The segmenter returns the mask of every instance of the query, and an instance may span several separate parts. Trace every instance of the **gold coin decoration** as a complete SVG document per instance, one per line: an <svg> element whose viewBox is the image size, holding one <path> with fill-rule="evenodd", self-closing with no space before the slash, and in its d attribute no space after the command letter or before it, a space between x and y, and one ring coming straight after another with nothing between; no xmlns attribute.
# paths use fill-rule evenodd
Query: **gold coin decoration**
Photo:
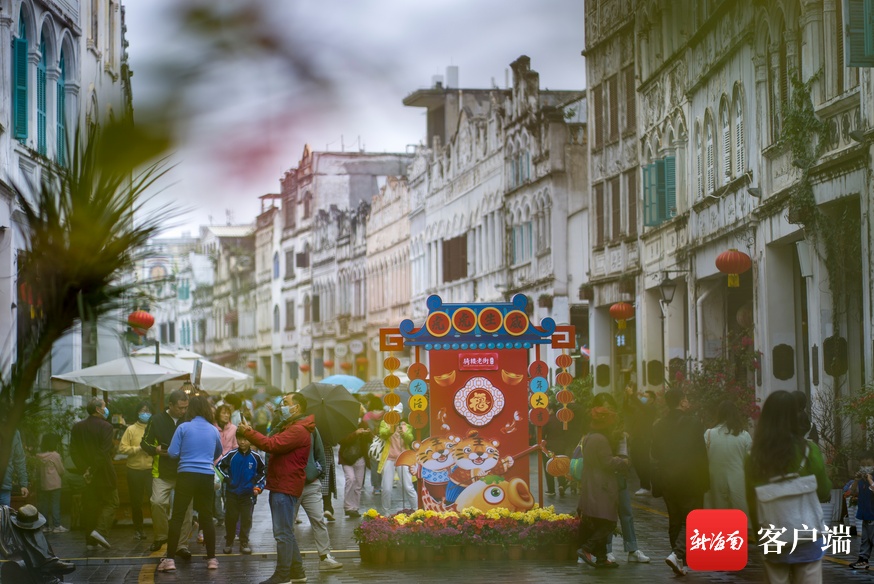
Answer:
<svg viewBox="0 0 874 584"><path fill-rule="evenodd" d="M428 403L426 396L412 396L409 400L410 409L413 411L426 411Z"/></svg>

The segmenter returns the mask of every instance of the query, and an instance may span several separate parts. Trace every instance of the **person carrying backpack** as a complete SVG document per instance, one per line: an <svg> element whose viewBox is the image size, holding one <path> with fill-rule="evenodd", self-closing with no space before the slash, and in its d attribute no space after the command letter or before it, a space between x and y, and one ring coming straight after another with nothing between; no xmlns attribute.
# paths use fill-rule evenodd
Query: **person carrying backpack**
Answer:
<svg viewBox="0 0 874 584"><path fill-rule="evenodd" d="M813 583L822 581L823 540L820 536L823 525L820 501L830 499L831 482L827 476L822 453L815 443L804 438L804 429L800 426L794 397L789 392L780 390L771 394L764 403L749 455L745 464L747 497L753 528L760 538L759 546L763 546L767 582ZM793 536L797 528L799 537Z"/></svg>

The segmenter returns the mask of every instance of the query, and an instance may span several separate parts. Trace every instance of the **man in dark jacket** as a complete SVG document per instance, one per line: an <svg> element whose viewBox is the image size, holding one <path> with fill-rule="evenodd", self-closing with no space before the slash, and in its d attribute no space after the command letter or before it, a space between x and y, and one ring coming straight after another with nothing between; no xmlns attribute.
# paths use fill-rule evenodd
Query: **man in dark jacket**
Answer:
<svg viewBox="0 0 874 584"><path fill-rule="evenodd" d="M119 504L116 475L112 460L114 447L112 426L106 419L110 412L101 398L93 398L86 406L87 418L76 423L71 430L70 452L77 469L84 476L87 486L83 494L82 524L86 535L86 544L90 546L100 545L108 549L110 545L106 538L115 520L115 514Z"/></svg>
<svg viewBox="0 0 874 584"><path fill-rule="evenodd" d="M671 388L664 393L665 403L669 409L668 413L654 424L651 452L654 496L664 496L669 518L669 540L673 552L664 560L677 575L685 575L685 536L678 540L680 535L685 529L686 516L691 510L703 508L703 496L709 489L709 471L703 426L695 416L686 412L689 405L682 391Z"/></svg>
<svg viewBox="0 0 874 584"><path fill-rule="evenodd" d="M188 394L181 390L175 390L169 396L167 409L152 416L141 440L141 447L146 453L157 457L157 464L153 464L151 505L154 539L150 547L150 551L158 551L167 542L169 529L170 503L176 483L178 460L170 457L167 452L178 425L183 421L188 408L189 398ZM188 560L191 556L186 544L192 527L192 509L190 505L183 521L179 546L174 555Z"/></svg>
<svg viewBox="0 0 874 584"><path fill-rule="evenodd" d="M277 564L274 575L260 584L285 584L291 582L306 582L302 559L294 534L294 522L295 508L306 483L306 471L315 423L313 416L305 416L306 405L300 394L288 394L284 397L280 410L280 421L267 437L256 431L247 423L243 422L238 427L238 432L268 455L266 488L270 490L269 501L271 511L274 537L277 542Z"/></svg>

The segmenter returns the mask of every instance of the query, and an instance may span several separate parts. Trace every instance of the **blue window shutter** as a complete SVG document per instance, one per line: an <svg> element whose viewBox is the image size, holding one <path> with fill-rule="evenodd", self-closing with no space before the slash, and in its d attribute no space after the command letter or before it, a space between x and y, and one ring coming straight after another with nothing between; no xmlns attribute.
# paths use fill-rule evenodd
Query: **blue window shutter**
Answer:
<svg viewBox="0 0 874 584"><path fill-rule="evenodd" d="M653 203L659 224L665 220L664 210L665 206L666 189L665 170L666 165L664 159L655 160L656 178L656 195L653 201Z"/></svg>
<svg viewBox="0 0 874 584"><path fill-rule="evenodd" d="M846 60L847 66L856 67L874 67L874 26L871 25L874 18L874 0L845 0L846 5L845 20L847 31L847 38L845 42Z"/></svg>
<svg viewBox="0 0 874 584"><path fill-rule="evenodd" d="M25 36L13 39L13 112L14 138L22 142L26 141L28 132L27 126L28 118L27 104L28 100L27 81L27 40Z"/></svg>
<svg viewBox="0 0 874 584"><path fill-rule="evenodd" d="M45 156L47 152L46 135L46 126L47 118L46 114L47 102L46 54L46 49L44 41L40 43L41 58L37 66L37 149L40 154Z"/></svg>
<svg viewBox="0 0 874 584"><path fill-rule="evenodd" d="M664 159L665 170L664 172L665 180L663 218L668 219L677 215L676 206L676 162L675 157L671 156Z"/></svg>
<svg viewBox="0 0 874 584"><path fill-rule="evenodd" d="M62 52L59 62L59 68L60 72L57 84L57 164L63 167L66 163L66 120L65 97L65 60Z"/></svg>

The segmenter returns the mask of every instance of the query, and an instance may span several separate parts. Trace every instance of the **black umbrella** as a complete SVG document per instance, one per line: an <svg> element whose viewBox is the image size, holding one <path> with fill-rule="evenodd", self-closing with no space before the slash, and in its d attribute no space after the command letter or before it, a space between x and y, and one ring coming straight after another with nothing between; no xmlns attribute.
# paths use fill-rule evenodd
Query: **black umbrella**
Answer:
<svg viewBox="0 0 874 584"><path fill-rule="evenodd" d="M319 383L312 383L303 388L300 392L307 400L307 414L315 415L315 422L323 441L327 445L334 445L357 429L361 404L344 386Z"/></svg>

